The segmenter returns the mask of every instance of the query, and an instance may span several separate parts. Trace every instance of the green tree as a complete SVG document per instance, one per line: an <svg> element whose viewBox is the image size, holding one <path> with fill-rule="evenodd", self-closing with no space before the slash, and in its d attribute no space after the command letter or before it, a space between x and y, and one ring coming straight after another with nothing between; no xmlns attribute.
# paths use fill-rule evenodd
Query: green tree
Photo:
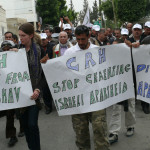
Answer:
<svg viewBox="0 0 150 150"><path fill-rule="evenodd" d="M71 9L67 10L66 1L67 0L37 0L37 2L36 9L39 16L42 17L43 23L44 24L49 24L55 26L57 26L59 22L60 18L60 17L64 16L68 16L69 17L71 21L76 19L77 13L73 10Z"/></svg>
<svg viewBox="0 0 150 150"><path fill-rule="evenodd" d="M72 0L70 2L70 7L68 11L67 10L67 15L72 23L76 26L77 22L77 17L78 13L76 11L75 13L73 2L72 4Z"/></svg>
<svg viewBox="0 0 150 150"><path fill-rule="evenodd" d="M97 1L95 0L93 4L91 14L90 12L90 17L91 23L94 19L96 21L98 18L99 9L98 8Z"/></svg>
<svg viewBox="0 0 150 150"><path fill-rule="evenodd" d="M100 10L103 10L107 18L107 19L112 20L114 19L113 10L112 4L112 0L107 0L106 2L102 2L100 6Z"/></svg>
<svg viewBox="0 0 150 150"><path fill-rule="evenodd" d="M146 7L146 0L123 0L125 1L121 0L117 0L117 8L116 6L117 12L117 18L122 22L135 22L140 21L138 20L145 16L146 12L145 13Z"/></svg>
<svg viewBox="0 0 150 150"><path fill-rule="evenodd" d="M145 16L149 16L150 14L150 0L146 0L146 7L145 12Z"/></svg>
<svg viewBox="0 0 150 150"><path fill-rule="evenodd" d="M60 12L60 16L67 16L67 11L66 0L59 0L60 5L59 10ZM54 0L54 1L55 1L56 0Z"/></svg>
<svg viewBox="0 0 150 150"><path fill-rule="evenodd" d="M114 11L113 13L112 0L107 0L106 2L102 2L102 5L100 7L101 10L103 10L108 20L114 20L114 12L115 12L117 20L122 23L125 22L137 22L143 17L150 14L150 1L148 0L114 0Z"/></svg>
<svg viewBox="0 0 150 150"><path fill-rule="evenodd" d="M52 26L58 25L60 14L59 9L61 5L61 3L57 0L53 1L55 0L37 0L37 2L36 9L39 16L42 17L43 23L44 24L49 24L54 25Z"/></svg>

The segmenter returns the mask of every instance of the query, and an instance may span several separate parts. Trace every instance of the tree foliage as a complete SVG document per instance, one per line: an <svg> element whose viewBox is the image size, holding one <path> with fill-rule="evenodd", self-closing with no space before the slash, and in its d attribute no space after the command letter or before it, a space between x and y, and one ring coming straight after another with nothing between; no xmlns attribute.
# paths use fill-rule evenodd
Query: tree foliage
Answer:
<svg viewBox="0 0 150 150"><path fill-rule="evenodd" d="M116 0L114 1L115 3L115 11L117 18L118 21L123 22L138 22L141 18L146 16L146 15L150 14L149 11L150 13L150 4L149 0ZM107 18L108 19L113 20L114 18L113 13L112 0L108 0L105 2L103 2L100 8L103 10Z"/></svg>
<svg viewBox="0 0 150 150"><path fill-rule="evenodd" d="M146 2L146 0L127 0L121 1L123 0L118 0L117 5L117 15L118 19L122 22L134 22L139 20L140 19L145 16Z"/></svg>
<svg viewBox="0 0 150 150"><path fill-rule="evenodd" d="M97 3L97 1L95 0L93 4L91 13L90 14L90 19L91 21L96 20L98 19L98 15L99 11Z"/></svg>
<svg viewBox="0 0 150 150"><path fill-rule="evenodd" d="M44 24L49 24L54 26L58 26L58 25L60 18L60 17L64 16L68 16L69 17L71 21L76 19L77 13L73 10L70 9L68 10L67 11L66 0L37 0L36 9L39 16L42 17L43 23Z"/></svg>
<svg viewBox="0 0 150 150"><path fill-rule="evenodd" d="M113 20L113 16L114 18L113 13L112 1L110 0L105 1L107 2L102 2L101 6L100 7L101 10L103 10L107 18L107 19L112 20Z"/></svg>
<svg viewBox="0 0 150 150"><path fill-rule="evenodd" d="M145 15L146 16L150 15L150 1L148 0L146 0L146 4Z"/></svg>

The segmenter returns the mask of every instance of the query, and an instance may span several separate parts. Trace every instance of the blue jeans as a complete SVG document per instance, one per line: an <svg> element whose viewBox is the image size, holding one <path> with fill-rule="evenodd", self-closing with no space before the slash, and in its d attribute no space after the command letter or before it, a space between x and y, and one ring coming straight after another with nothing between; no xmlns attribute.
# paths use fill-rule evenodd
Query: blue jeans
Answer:
<svg viewBox="0 0 150 150"><path fill-rule="evenodd" d="M26 138L27 143L30 150L40 150L40 136L39 132L38 121L39 109L37 105L35 105L27 107L21 118L23 122L23 125Z"/></svg>

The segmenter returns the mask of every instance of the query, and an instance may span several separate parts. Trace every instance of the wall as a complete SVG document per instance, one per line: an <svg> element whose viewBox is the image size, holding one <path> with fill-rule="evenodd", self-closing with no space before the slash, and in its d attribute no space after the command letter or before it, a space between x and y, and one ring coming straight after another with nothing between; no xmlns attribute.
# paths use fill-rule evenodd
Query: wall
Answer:
<svg viewBox="0 0 150 150"><path fill-rule="evenodd" d="M8 0L0 0L0 4L6 11L6 18L22 18L27 19L27 22L37 22L37 16L35 8L35 0L9 0L9 3Z"/></svg>
<svg viewBox="0 0 150 150"><path fill-rule="evenodd" d="M4 36L4 34L7 30L6 16L6 14L5 10L1 7L0 8L0 45L4 38L3 34Z"/></svg>
<svg viewBox="0 0 150 150"><path fill-rule="evenodd" d="M10 18L8 19L7 20L7 25L8 31L10 31L15 34L18 35L18 29L20 25L28 21L26 20L28 19L16 18Z"/></svg>

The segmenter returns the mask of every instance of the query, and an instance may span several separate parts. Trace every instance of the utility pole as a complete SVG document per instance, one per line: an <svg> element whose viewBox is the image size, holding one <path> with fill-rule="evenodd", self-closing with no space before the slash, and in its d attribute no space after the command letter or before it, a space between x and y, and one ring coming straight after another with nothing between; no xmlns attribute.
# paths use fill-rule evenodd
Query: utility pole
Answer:
<svg viewBox="0 0 150 150"><path fill-rule="evenodd" d="M72 0L70 0L70 7L73 12L73 5Z"/></svg>
<svg viewBox="0 0 150 150"><path fill-rule="evenodd" d="M117 27L117 22L115 9L114 0L112 0L112 5L113 9L114 19L115 27Z"/></svg>
<svg viewBox="0 0 150 150"><path fill-rule="evenodd" d="M100 5L101 7L101 0L99 0L99 16L101 16Z"/></svg>

